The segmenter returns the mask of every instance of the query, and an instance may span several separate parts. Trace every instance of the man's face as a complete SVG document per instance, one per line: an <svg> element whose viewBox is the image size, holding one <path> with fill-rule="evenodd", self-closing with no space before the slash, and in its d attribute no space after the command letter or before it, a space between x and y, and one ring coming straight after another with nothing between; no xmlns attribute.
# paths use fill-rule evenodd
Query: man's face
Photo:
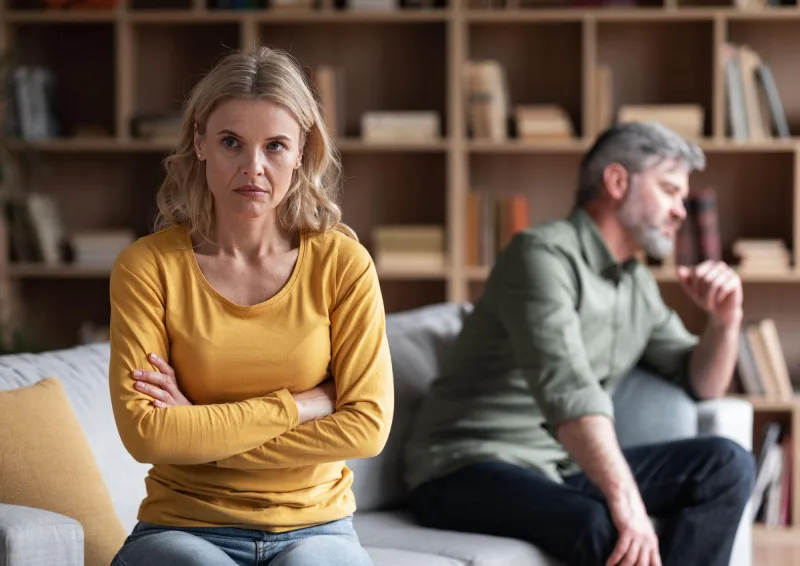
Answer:
<svg viewBox="0 0 800 566"><path fill-rule="evenodd" d="M684 203L689 191L688 182L689 172L687 168L674 160L665 160L639 174L631 176L627 194L618 212L618 219L631 232L637 243L651 258L662 259L670 255L674 248L675 236L681 224L686 218Z"/></svg>

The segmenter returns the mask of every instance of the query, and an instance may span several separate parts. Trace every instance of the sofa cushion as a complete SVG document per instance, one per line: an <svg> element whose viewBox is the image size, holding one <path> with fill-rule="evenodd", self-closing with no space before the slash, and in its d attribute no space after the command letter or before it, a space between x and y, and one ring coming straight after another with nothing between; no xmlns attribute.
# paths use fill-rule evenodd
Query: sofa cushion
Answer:
<svg viewBox="0 0 800 566"><path fill-rule="evenodd" d="M533 545L517 539L425 528L415 523L411 515L402 511L379 511L377 512L357 512L354 517L354 525L362 544L366 546L412 551L446 557L461 561L471 566L558 566L559 563L549 558Z"/></svg>
<svg viewBox="0 0 800 566"><path fill-rule="evenodd" d="M127 534L115 513L109 494L81 428L59 381L55 379L45 379L33 385L0 393L0 469L0 502L47 510L73 519L83 526L85 549L84 555L87 566L108 566L125 539Z"/></svg>
<svg viewBox="0 0 800 566"><path fill-rule="evenodd" d="M394 377L395 397L394 417L389 438L383 452L375 458L348 461L348 465L354 472L354 492L358 508L365 511L389 508L400 505L406 497L406 488L403 480L402 453L414 417L421 401L433 380L439 375L441 363L462 326L464 316L468 313L471 307L466 304L445 303L387 315L387 334L391 354Z"/></svg>
<svg viewBox="0 0 800 566"><path fill-rule="evenodd" d="M465 562L446 557L436 556L431 554L382 548L370 547L364 546L375 566L466 566Z"/></svg>
<svg viewBox="0 0 800 566"><path fill-rule="evenodd" d="M139 506L145 495L145 478L149 465L136 462L123 446L116 427L111 406L108 379L110 347L108 342L33 354L0 355L0 391L14 389L32 384L47 376L54 376L59 380L82 428L112 499L116 511L126 531L130 532L135 524Z"/></svg>
<svg viewBox="0 0 800 566"><path fill-rule="evenodd" d="M623 379L613 396L615 408L615 427L620 445L624 448L645 444L664 442L694 437L698 432L698 412L697 405L682 388L658 376L646 369L640 367L635 369Z"/></svg>

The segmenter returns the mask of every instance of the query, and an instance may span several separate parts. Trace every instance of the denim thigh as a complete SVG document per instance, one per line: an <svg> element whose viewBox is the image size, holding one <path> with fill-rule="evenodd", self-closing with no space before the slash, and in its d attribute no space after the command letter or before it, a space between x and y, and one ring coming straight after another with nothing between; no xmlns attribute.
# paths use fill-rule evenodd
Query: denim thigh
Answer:
<svg viewBox="0 0 800 566"><path fill-rule="evenodd" d="M111 566L140 566L154 564L169 566L258 566L265 565L284 566L325 565L372 566L368 556L361 546L349 515L345 518L320 525L279 533L228 527L170 527L141 522L136 526L113 561Z"/></svg>

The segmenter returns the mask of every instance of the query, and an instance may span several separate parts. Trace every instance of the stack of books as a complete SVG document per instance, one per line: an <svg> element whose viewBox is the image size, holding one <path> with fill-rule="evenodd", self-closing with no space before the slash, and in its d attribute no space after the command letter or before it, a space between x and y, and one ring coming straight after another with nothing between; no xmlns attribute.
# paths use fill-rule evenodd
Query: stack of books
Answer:
<svg viewBox="0 0 800 566"><path fill-rule="evenodd" d="M445 231L442 226L434 225L383 225L375 228L372 233L374 261L378 270L408 272L423 270L438 270L444 268L446 261Z"/></svg>
<svg viewBox="0 0 800 566"><path fill-rule="evenodd" d="M791 254L783 241L778 239L740 239L733 243L733 252L739 259L738 272L743 273L782 273L791 270Z"/></svg>
<svg viewBox="0 0 800 566"><path fill-rule="evenodd" d="M111 267L119 254L134 242L136 237L133 231L125 229L118 230L88 231L74 233L70 239L70 241L74 256L74 262L79 265L90 267Z"/></svg>

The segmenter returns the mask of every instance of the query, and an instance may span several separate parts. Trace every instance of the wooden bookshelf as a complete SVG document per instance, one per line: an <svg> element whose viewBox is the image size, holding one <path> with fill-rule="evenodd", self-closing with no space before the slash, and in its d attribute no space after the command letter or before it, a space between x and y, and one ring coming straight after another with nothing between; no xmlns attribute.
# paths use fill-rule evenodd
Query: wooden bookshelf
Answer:
<svg viewBox="0 0 800 566"><path fill-rule="evenodd" d="M177 111L193 83L226 50L262 42L289 50L307 70L318 64L332 64L345 70L345 131L338 143L344 166L343 217L372 251L371 229L380 224L442 224L446 229L449 261L439 269L379 270L387 311L393 312L437 302L474 300L479 296L490 268L466 266L466 193L477 186L498 193L521 192L528 196L533 224L564 216L572 204L580 159L594 139L594 70L603 63L614 72L614 110L627 103L698 103L706 113L700 145L708 154L708 169L691 177L693 187L712 186L719 190L720 238L728 261L732 242L739 237L780 238L793 250L794 268L786 274L744 274L746 317L775 319L792 374L800 375L800 350L793 348L800 331L800 215L800 79L792 58L800 44L800 8L795 6L743 11L727 0L665 0L642 7L553 9L522 8L520 0L507 0L508 9L483 9L476 0L452 0L443 8L359 13L337 8L340 3L326 0L312 13L206 9L204 0L121 0L117 8L107 11L37 10L35 0L0 0L0 48L16 47L22 62L48 65L58 76L60 110L68 133L63 138L29 143L11 140L9 146L36 174L31 189L51 194L60 204L68 231L124 226L146 235L154 215L154 197L162 175L162 161L172 148L170 142L135 139L131 132L131 119L139 113ZM74 345L81 322L106 323L108 316L108 269L16 263L7 271L21 317L46 348ZM513 139L500 143L469 139L461 71L466 60L491 57L501 62L507 73L512 104L555 103L565 107L578 135L569 141L531 143ZM734 142L726 126L723 74L717 51L726 40L751 45L771 64L793 138ZM431 143L366 144L360 137L360 115L370 110L435 110L442 116L442 139ZM706 317L684 296L671 270L652 268L666 299L696 333L702 331ZM800 532L800 466L796 466L791 528L754 530L757 545L789 540ZM758 420L775 414L798 429L798 405L751 398ZM79 125L103 132L87 138L70 135Z"/></svg>

